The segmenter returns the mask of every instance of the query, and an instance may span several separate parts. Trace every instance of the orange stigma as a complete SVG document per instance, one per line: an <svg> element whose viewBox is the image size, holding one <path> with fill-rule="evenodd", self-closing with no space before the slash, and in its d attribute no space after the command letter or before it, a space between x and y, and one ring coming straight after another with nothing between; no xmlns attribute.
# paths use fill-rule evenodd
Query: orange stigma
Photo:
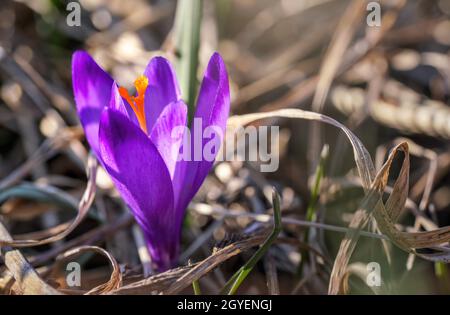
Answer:
<svg viewBox="0 0 450 315"><path fill-rule="evenodd" d="M147 88L148 84L148 78L142 75L135 80L134 84L137 92L137 96L130 96L127 90L123 87L119 87L119 92L121 96L125 99L133 110L138 120L140 126L143 131L147 134L147 128L145 112L145 105L144 100L145 92Z"/></svg>

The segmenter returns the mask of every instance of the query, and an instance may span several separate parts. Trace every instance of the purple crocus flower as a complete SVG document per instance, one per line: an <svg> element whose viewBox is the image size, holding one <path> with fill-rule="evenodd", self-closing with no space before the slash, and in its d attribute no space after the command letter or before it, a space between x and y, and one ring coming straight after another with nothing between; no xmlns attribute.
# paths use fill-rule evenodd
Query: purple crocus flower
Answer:
<svg viewBox="0 0 450 315"><path fill-rule="evenodd" d="M180 160L173 152L173 148L180 149L185 132L172 132L178 127L187 125L187 107L181 98L180 91L175 74L169 62L164 57L155 57L150 61L143 74L135 80L136 96L131 96L99 67L89 54L83 51L78 51L73 54L72 65L73 86L77 110L89 144L99 160L110 175L121 196L131 210L144 233L152 259L158 269L162 271L172 267L177 263L182 224L186 207L197 192L212 166L213 161L205 159ZM218 53L214 53L209 62L200 89L197 101L195 118L201 119L203 130L211 126L218 127L224 135L230 102L228 76L224 62ZM205 145L206 140L200 143Z"/></svg>

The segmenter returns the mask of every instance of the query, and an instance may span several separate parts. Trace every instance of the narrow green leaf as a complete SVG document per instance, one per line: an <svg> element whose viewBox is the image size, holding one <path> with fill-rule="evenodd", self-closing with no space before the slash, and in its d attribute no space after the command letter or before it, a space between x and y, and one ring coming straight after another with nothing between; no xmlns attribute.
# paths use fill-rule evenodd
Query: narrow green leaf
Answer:
<svg viewBox="0 0 450 315"><path fill-rule="evenodd" d="M230 279L225 285L221 293L227 292L228 295L233 295L252 270L256 264L264 255L269 249L271 245L276 239L281 231L282 227L281 222L281 213L279 196L275 189L273 189L272 200L273 198L274 225L271 233L262 245L248 261L245 265L240 268Z"/></svg>
<svg viewBox="0 0 450 315"><path fill-rule="evenodd" d="M178 59L177 64L177 72L181 87L182 95L188 106L189 121L191 121L195 110L195 102L197 91L197 80L198 56L200 41L200 33L202 14L202 0L178 0L175 21L175 31L176 51Z"/></svg>
<svg viewBox="0 0 450 315"><path fill-rule="evenodd" d="M194 293L195 295L199 295L203 294L201 292L200 285L198 280L194 280L192 284L193 286Z"/></svg>
<svg viewBox="0 0 450 315"><path fill-rule="evenodd" d="M329 147L326 143L322 149L319 163L317 166L315 173L315 179L313 187L311 193L310 202L309 202L306 214L306 221L315 221L316 209L316 205L319 195L320 191L320 187L321 181L324 175L325 167L329 152Z"/></svg>
<svg viewBox="0 0 450 315"><path fill-rule="evenodd" d="M315 171L314 184L311 191L310 201L309 202L306 213L306 220L311 222L316 221L316 206L320 191L320 187L321 181L324 175L326 163L329 153L329 148L328 144L325 144L322 149L319 162L317 166ZM298 267L298 275L302 276L304 264L309 257L308 251L302 250L302 257L301 262ZM309 237L311 230L307 228L305 228L303 239L305 243L308 243Z"/></svg>

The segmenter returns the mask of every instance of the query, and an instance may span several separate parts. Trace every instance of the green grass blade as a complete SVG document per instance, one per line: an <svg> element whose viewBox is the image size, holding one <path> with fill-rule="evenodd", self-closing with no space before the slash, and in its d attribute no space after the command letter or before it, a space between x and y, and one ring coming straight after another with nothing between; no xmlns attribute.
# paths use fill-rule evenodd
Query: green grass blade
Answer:
<svg viewBox="0 0 450 315"><path fill-rule="evenodd" d="M271 233L262 245L248 261L245 265L240 268L230 279L225 285L221 293L227 292L228 295L233 295L252 270L256 264L263 256L267 252L271 245L276 239L282 228L281 223L281 215L279 195L274 188L272 199L273 197L274 221L274 226Z"/></svg>
<svg viewBox="0 0 450 315"><path fill-rule="evenodd" d="M194 280L192 284L193 286L194 293L195 295L199 295L203 294L201 292L200 285L198 280Z"/></svg>
<svg viewBox="0 0 450 315"><path fill-rule="evenodd" d="M311 191L310 201L309 202L306 213L306 221L316 221L316 206L318 198L319 198L321 181L323 177L325 172L326 162L328 158L329 152L329 147L326 143L322 149L319 162L317 166L315 171L314 184ZM302 276L304 264L309 258L308 252L302 249L302 258L300 263L298 267L298 275ZM310 230L309 228L306 228L303 237L304 243L308 243Z"/></svg>

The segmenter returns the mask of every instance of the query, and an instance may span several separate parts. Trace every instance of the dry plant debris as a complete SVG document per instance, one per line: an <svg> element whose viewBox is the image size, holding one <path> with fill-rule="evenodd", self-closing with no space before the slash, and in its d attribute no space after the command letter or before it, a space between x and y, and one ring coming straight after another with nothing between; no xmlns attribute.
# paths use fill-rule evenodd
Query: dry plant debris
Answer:
<svg viewBox="0 0 450 315"><path fill-rule="evenodd" d="M273 225L271 191L274 186L281 194L282 232L236 292L244 294L450 293L448 265L450 261L450 43L450 13L448 1L380 1L383 8L380 28L366 25L366 2L357 0L313 1L203 1L201 31L199 35L199 77L212 51L219 50L229 69L232 101L227 133L244 126L279 125L279 169L274 173L259 173L260 161L218 161L188 209L181 247L182 252L178 267L159 274L153 270L140 232L104 170L90 153L76 115L70 80L70 55L76 48L88 49L111 74L130 73L121 77L121 85L128 86L151 57L160 54L175 62L179 58L177 30L174 26L177 1L82 1L82 27L67 27L65 6L51 4L42 6L31 0L7 0L0 9L0 294L193 294L192 284L197 282L203 293L217 294L266 239ZM306 219L322 146L330 146L311 220ZM367 264L374 261L381 265L383 276L381 288L366 286ZM67 263L76 261L84 272L80 287L67 286Z"/></svg>

